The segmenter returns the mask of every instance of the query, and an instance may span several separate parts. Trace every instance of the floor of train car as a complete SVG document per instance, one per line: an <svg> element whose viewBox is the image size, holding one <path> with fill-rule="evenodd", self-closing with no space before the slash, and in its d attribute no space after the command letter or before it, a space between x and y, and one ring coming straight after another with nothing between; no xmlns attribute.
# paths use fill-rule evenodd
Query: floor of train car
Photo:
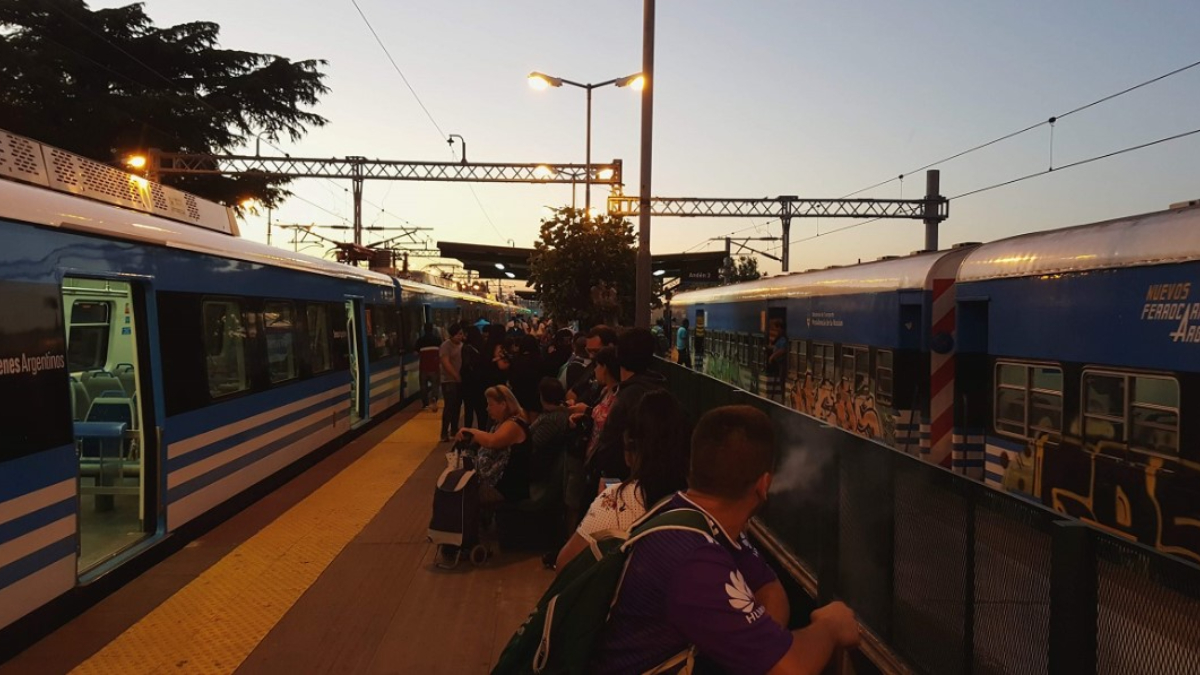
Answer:
<svg viewBox="0 0 1200 675"><path fill-rule="evenodd" d="M0 674L36 672L238 672L485 673L550 581L552 573L542 569L538 552L500 552L482 568L465 563L448 572L433 566L434 549L425 539L434 482L444 467L445 445L437 445L438 414L414 412L410 407L193 542L71 622L0 667ZM281 601L282 589L258 598L255 586L271 586L266 567L254 573L256 558L286 557L321 533L301 533L295 543L269 551L247 548L299 511L303 520L287 527L320 530L319 512L343 507L319 503L330 487L347 476L363 476L363 462L380 459L379 450L406 454L412 468L388 487L377 511L369 515L312 580L297 572L282 580L295 599ZM209 604L199 609L178 609L164 618L154 618L189 594ZM332 498L353 502L357 492L344 488ZM251 590L225 597L228 587L240 583ZM279 614L264 627L261 614L273 609ZM259 581L228 576L259 574Z"/></svg>
<svg viewBox="0 0 1200 675"><path fill-rule="evenodd" d="M80 499L80 547L79 570L85 570L145 538L147 534L139 529L142 525L138 513L139 495L83 495Z"/></svg>

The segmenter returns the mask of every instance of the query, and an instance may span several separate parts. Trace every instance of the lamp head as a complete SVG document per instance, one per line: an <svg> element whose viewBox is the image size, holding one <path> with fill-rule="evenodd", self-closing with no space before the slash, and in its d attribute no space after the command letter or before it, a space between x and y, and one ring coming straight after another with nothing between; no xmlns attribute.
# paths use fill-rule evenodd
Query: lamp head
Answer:
<svg viewBox="0 0 1200 675"><path fill-rule="evenodd" d="M131 154L126 157L124 161L127 166L133 169L138 170L144 169L148 163L147 156L140 154Z"/></svg>
<svg viewBox="0 0 1200 675"><path fill-rule="evenodd" d="M614 84L618 87L625 87L627 86L639 91L643 90L645 85L645 77L641 72L618 79Z"/></svg>
<svg viewBox="0 0 1200 675"><path fill-rule="evenodd" d="M543 90L549 87L561 87L563 83L562 79L534 71L529 74L528 79L530 86L536 90Z"/></svg>

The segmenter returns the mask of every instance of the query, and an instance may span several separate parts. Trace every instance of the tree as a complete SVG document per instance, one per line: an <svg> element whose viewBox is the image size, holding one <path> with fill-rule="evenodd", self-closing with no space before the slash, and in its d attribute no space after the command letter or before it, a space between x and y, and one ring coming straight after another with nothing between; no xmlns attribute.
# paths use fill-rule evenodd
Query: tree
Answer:
<svg viewBox="0 0 1200 675"><path fill-rule="evenodd" d="M228 152L256 137L273 142L284 136L297 141L311 127L324 125L328 120L301 108L314 105L327 90L318 60L294 61L278 56L218 48L219 26L210 22L193 22L165 28L156 28L139 3L113 9L91 10L83 0L4 0L0 5L0 127L102 162L113 163L133 152L151 148L192 153ZM265 176L228 177L213 176L167 176L165 182L236 208L243 199L254 198L269 208L289 193L281 188L288 180Z"/></svg>
<svg viewBox="0 0 1200 675"><path fill-rule="evenodd" d="M585 326L616 320L624 325L631 322L635 290L636 242L632 224L621 218L602 215L585 221L583 210L564 207L556 210L553 216L542 221L540 236L530 260L530 280L537 291L547 314L564 321L579 320ZM605 308L603 299L606 288L615 296L615 308Z"/></svg>
<svg viewBox="0 0 1200 675"><path fill-rule="evenodd" d="M738 257L736 261L731 265L727 264L723 271L723 276L725 279L725 283L737 283L756 280L762 276L758 269L758 261L756 257L743 255Z"/></svg>

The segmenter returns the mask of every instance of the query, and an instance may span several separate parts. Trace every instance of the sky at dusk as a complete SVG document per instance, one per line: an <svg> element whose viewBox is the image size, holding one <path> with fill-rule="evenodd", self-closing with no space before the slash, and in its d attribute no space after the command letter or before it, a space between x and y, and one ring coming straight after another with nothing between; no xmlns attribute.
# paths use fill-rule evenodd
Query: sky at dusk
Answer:
<svg viewBox="0 0 1200 675"><path fill-rule="evenodd" d="M1200 2L1087 0L982 2L939 0L831 2L659 0L657 16L653 194L678 197L841 197L1200 60ZM221 24L221 47L279 54L294 59L325 59L329 92L313 110L331 121L299 141L278 144L294 156L323 157L358 155L389 160L451 160L444 133L465 136L471 161L553 163L584 162L585 92L575 88L532 91L525 76L535 70L582 82L599 82L641 70L642 1L358 0L361 7L434 120L430 120L385 56L350 0L146 0L145 9L158 26L201 20ZM941 230L942 247L1158 210L1174 202L1200 198L1200 139L1198 135L957 200ZM952 196L1048 168L1065 164L1200 128L1200 66L1057 121L1048 125L942 165L942 194ZM571 203L569 186L462 184L376 181L365 184L365 224L430 226L430 239L531 247L548 208ZM818 237L855 220L793 220L792 270L908 253L923 246L920 221L881 221ZM637 194L641 103L635 90L606 87L593 93L593 162L623 159L627 194ZM741 229L746 236L779 235L777 220L661 217L653 219L652 251L664 253L720 248L704 240ZM295 197L273 212L274 223L343 224L352 215L349 183L307 179L293 182ZM858 196L919 198L924 192L924 175L916 173ZM266 218L264 213L243 223L245 236L265 240ZM608 188L593 187L593 204L602 204ZM92 1L93 9L129 3Z"/></svg>

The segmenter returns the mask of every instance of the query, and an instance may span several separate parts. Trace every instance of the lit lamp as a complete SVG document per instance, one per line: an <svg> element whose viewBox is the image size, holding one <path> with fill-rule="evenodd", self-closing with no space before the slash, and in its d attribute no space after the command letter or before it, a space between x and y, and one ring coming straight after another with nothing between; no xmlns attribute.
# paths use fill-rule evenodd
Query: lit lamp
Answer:
<svg viewBox="0 0 1200 675"><path fill-rule="evenodd" d="M591 112L592 90L601 87L612 85L619 87L630 87L639 91L645 87L645 77L640 73L596 83L581 83L566 79L552 76L534 71L529 74L528 81L531 87L536 90L544 90L551 87L558 88L565 84L586 90L587 94L586 158L585 183L585 213L590 213L591 147ZM604 170L608 175L600 177L606 180L612 177L612 170Z"/></svg>

